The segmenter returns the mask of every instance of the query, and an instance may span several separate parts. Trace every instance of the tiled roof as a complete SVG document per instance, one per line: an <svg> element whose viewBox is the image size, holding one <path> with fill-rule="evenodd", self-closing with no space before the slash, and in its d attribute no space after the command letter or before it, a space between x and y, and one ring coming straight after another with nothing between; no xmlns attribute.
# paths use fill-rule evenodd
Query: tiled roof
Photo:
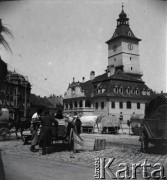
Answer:
<svg viewBox="0 0 167 180"><path fill-rule="evenodd" d="M141 92L144 88L146 90L150 89L143 83L133 82L124 81L120 80L108 80L110 81L105 81L100 84L100 88L101 87L106 90L103 93L95 94L94 97L105 96L120 97L122 98L124 97L143 98L141 97L145 98L146 96L141 94ZM130 90L134 89L134 90L138 89L139 90L139 94L133 93L134 94L130 93L128 94L127 92L127 88L131 89ZM114 89L116 87L118 87L118 92L115 92ZM123 90L122 94L119 89L121 88L121 86Z"/></svg>
<svg viewBox="0 0 167 180"><path fill-rule="evenodd" d="M60 98L55 96L51 96L53 97L49 97L47 98L50 103L55 107L60 106L64 105L63 104L60 100Z"/></svg>
<svg viewBox="0 0 167 180"><path fill-rule="evenodd" d="M53 104L45 97L43 98L42 99L42 100L45 105L45 107L50 108L54 108Z"/></svg>
<svg viewBox="0 0 167 180"><path fill-rule="evenodd" d="M36 106L43 106L44 107L45 106L44 102L43 102L41 97L37 96L34 94L30 94L30 101L31 105Z"/></svg>
<svg viewBox="0 0 167 180"><path fill-rule="evenodd" d="M86 97L91 97L91 95L93 92L93 85L91 81L88 81L84 83L80 83L81 89L84 90L84 93Z"/></svg>
<svg viewBox="0 0 167 180"><path fill-rule="evenodd" d="M80 83L82 90L84 90L86 98L87 97L91 97L93 94L94 91L94 95L93 97L105 96L120 97L125 97L146 98L146 95L142 95L141 92L143 89L147 90L149 89L142 80L139 80L125 73L124 73L120 70L118 70L115 74L109 77L108 78L107 73L105 73L99 76L95 77L95 79L91 81L88 81L84 83ZM98 85L98 88L100 88L104 89L103 93L96 94L94 88L95 85ZM132 89L139 90L139 94L133 93L134 94L130 93L128 94L126 90L127 88ZM123 88L123 93L119 92L121 91L115 92L114 89L117 85L118 89L121 87ZM152 93L152 91L149 92Z"/></svg>
<svg viewBox="0 0 167 180"><path fill-rule="evenodd" d="M107 73L105 73L101 75L96 77L92 82L93 83L104 81L113 80L120 80L124 81L137 82L144 82L142 81L137 79L125 73L124 73L120 70L118 70L115 74L109 77L108 77Z"/></svg>

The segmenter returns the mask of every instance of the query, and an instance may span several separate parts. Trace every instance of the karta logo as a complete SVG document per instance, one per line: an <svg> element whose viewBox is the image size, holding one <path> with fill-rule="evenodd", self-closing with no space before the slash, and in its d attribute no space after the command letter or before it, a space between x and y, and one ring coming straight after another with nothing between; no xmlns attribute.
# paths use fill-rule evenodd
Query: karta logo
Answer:
<svg viewBox="0 0 167 180"><path fill-rule="evenodd" d="M142 177L144 179L151 179L149 178L158 179L166 179L166 176L164 175L165 171L164 166L160 163L151 164L147 163L147 162L146 158L143 163L130 163L132 164L126 163L119 163L117 167L114 164L114 168L112 168L112 163L114 162L115 158L109 158L107 163L106 161L106 158L95 158L94 167L95 165L95 173L94 175L95 179L106 179L106 174L112 179L137 179L137 175L137 171L141 172L138 176Z"/></svg>

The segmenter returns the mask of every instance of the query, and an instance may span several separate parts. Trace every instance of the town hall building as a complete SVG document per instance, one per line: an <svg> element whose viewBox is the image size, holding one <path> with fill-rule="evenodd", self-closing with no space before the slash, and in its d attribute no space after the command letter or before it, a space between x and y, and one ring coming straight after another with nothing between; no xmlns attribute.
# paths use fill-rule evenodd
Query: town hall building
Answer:
<svg viewBox="0 0 167 180"><path fill-rule="evenodd" d="M64 113L71 115L114 115L118 116L123 115L123 119L128 120L133 113L145 116L144 115L145 108L145 104L153 93L152 91L145 83L142 79L143 74L140 67L139 43L142 39L137 38L132 31L129 24L129 19L124 11L122 6L122 10L117 21L117 25L112 37L106 42L108 46L108 65L104 73L100 75L96 76L94 71L90 71L90 80L85 82L85 80L83 77L82 82L76 82L74 77L73 82L69 84L67 91L64 95Z"/></svg>

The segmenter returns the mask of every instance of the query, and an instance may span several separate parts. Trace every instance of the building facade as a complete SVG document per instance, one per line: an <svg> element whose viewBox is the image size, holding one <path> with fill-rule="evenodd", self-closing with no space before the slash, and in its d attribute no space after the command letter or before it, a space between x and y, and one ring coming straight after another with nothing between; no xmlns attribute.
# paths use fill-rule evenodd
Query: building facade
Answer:
<svg viewBox="0 0 167 180"><path fill-rule="evenodd" d="M117 25L114 33L112 37L106 42L108 46L108 65L106 69L104 74L95 77L95 71L90 71L90 80L85 82L84 77L81 82L75 82L75 79L73 77L73 82L69 84L67 91L64 95L64 112L71 115L79 114L86 115L113 115L120 116L120 114L123 114L123 119L128 120L132 114L139 114L144 116L145 104L153 93L152 91L145 83L141 78L143 74L140 68L139 49L139 43L142 39L137 38L132 31L129 24L129 19L124 11L122 6L122 10L117 21Z"/></svg>
<svg viewBox="0 0 167 180"><path fill-rule="evenodd" d="M6 76L4 80L0 83L0 106L6 108L8 108L10 113L13 118L18 119L20 118L29 116L30 108L30 96L31 86L27 79L22 75L15 72L9 71L8 71Z"/></svg>

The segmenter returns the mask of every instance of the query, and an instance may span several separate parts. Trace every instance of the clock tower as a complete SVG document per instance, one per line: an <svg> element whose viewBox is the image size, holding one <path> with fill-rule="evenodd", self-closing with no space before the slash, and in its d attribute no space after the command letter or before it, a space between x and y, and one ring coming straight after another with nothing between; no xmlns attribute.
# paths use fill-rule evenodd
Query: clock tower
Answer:
<svg viewBox="0 0 167 180"><path fill-rule="evenodd" d="M106 43L108 44L108 65L107 69L109 75L113 75L116 71L120 69L125 73L137 78L137 79L141 79L142 74L140 70L139 53L139 41L141 41L141 39L137 38L134 34L130 28L129 23L129 19L124 11L123 6L122 4L122 10L117 21L117 26L113 35Z"/></svg>

